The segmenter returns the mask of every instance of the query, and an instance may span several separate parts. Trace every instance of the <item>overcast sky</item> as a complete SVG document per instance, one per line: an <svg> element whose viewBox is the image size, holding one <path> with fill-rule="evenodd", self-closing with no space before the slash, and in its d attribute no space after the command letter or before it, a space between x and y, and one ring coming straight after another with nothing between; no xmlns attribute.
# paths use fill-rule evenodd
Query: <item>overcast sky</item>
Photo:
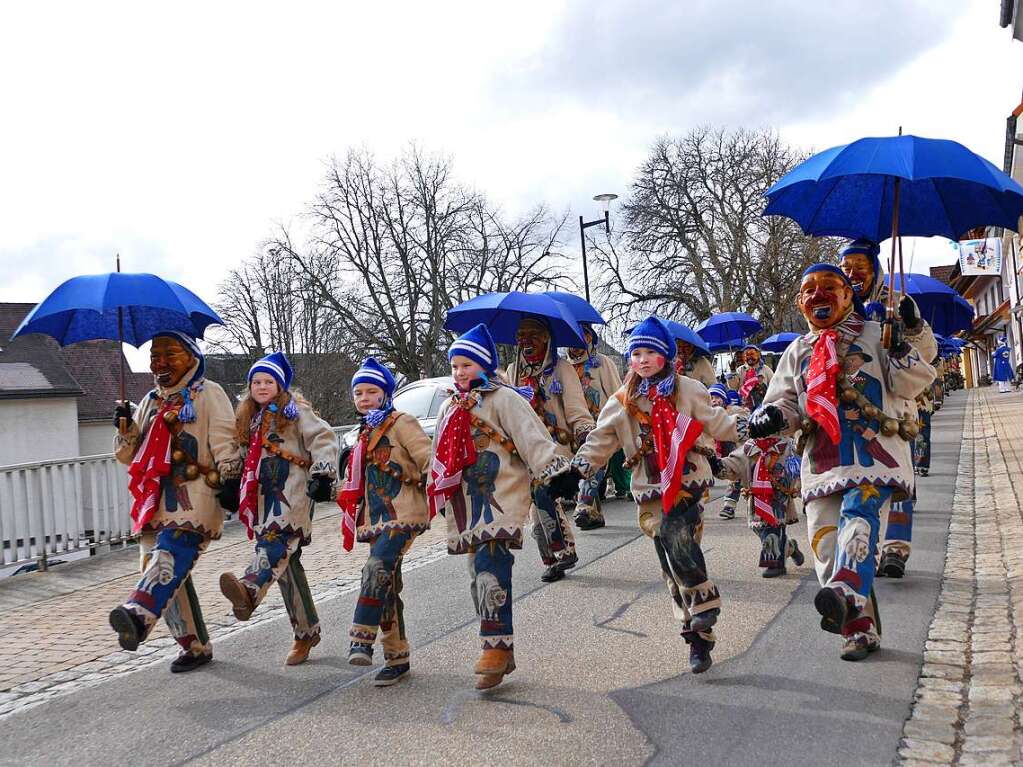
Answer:
<svg viewBox="0 0 1023 767"><path fill-rule="evenodd" d="M555 210L595 215L594 193L623 193L652 139L701 124L777 128L787 142L817 150L860 137L904 132L957 139L1001 167L1006 116L1021 101L1023 45L998 26L997 0L894 0L887 2L595 0L403 3L86 3L5 3L0 13L0 137L0 301L37 301L69 275L110 270L119 251L126 271L152 271L184 283L210 301L225 270L250 255L275 222L295 221L318 186L326 158L361 144L388 158L411 140L454 157L458 179L476 186L511 214L544 201ZM916 272L954 259L945 240L908 244Z"/></svg>

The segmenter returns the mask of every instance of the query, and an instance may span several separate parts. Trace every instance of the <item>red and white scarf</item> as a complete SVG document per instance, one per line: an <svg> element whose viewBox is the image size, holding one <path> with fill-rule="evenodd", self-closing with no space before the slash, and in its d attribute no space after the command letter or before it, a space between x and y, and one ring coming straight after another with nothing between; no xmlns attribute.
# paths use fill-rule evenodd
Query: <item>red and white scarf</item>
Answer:
<svg viewBox="0 0 1023 767"><path fill-rule="evenodd" d="M162 415L171 409L165 402L159 409L154 418L139 450L136 454L129 468L129 490L134 499L131 510L131 516L133 520L133 533L139 533L154 515L160 502L161 494L160 480L171 473L171 435L169 427Z"/></svg>
<svg viewBox="0 0 1023 767"><path fill-rule="evenodd" d="M838 333L833 328L821 332L815 343L806 374L807 388L807 413L825 432L834 444L839 444L841 437L838 415L837 380L840 368L836 345Z"/></svg>
<svg viewBox="0 0 1023 767"><path fill-rule="evenodd" d="M471 432L471 416L468 409L460 405L457 398L449 408L439 426L439 441L433 459L430 478L427 488L431 519L442 510L461 485L463 469L474 464L477 459L477 453ZM469 395L455 395L459 398Z"/></svg>
<svg viewBox="0 0 1023 767"><path fill-rule="evenodd" d="M752 367L746 370L744 381L741 384L739 391L740 397L744 401L748 398L760 380L758 372Z"/></svg>
<svg viewBox="0 0 1023 767"><path fill-rule="evenodd" d="M245 525L250 541L254 536L254 529L258 513L258 503L259 467L262 459L263 449L262 445L266 430L263 426L263 422L268 420L267 415L264 410L252 423L250 429L250 439L241 478L239 507L238 512L239 519Z"/></svg>
<svg viewBox="0 0 1023 767"><path fill-rule="evenodd" d="M663 513L667 515L672 509L681 488L687 454L703 431L703 424L690 417L687 413L679 413L675 407L671 396L655 393L652 399L651 426L656 458L660 474L660 487Z"/></svg>
<svg viewBox="0 0 1023 767"><path fill-rule="evenodd" d="M772 500L775 491L771 479L771 474L769 464L769 456L772 450L779 442L776 438L766 438L753 440L760 452L754 468L751 486L751 492L753 499L753 510L756 515L767 524L771 526L778 526L780 521L773 511Z"/></svg>
<svg viewBox="0 0 1023 767"><path fill-rule="evenodd" d="M364 495L367 446L370 433L370 429L364 427L360 434L355 447L350 453L343 483L337 497L337 502L342 511L341 528L343 549L350 552L354 546L357 524L357 512Z"/></svg>

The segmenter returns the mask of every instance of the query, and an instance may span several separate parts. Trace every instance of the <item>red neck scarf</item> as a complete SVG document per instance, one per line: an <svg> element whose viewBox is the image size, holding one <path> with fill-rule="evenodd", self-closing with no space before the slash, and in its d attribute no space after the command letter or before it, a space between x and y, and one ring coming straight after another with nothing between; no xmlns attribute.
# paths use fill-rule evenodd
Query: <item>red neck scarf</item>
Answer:
<svg viewBox="0 0 1023 767"><path fill-rule="evenodd" d="M170 475L171 467L171 435L169 427L163 417L164 413L172 409L165 401L159 408L142 443L129 468L129 489L134 499L131 510L131 516L133 520L133 533L138 533L154 515L159 505L161 494L160 479Z"/></svg>
<svg viewBox="0 0 1023 767"><path fill-rule="evenodd" d="M661 473L660 485L663 514L668 515L681 489L686 457L703 430L703 425L684 413L680 414L675 407L672 395L666 396L657 393L653 387L650 391L652 398L651 427L658 467Z"/></svg>
<svg viewBox="0 0 1023 767"><path fill-rule="evenodd" d="M750 395L753 390L759 383L759 375L756 369L751 366L746 371L744 380L741 384L739 391L740 396L744 402Z"/></svg>
<svg viewBox="0 0 1023 767"><path fill-rule="evenodd" d="M432 461L430 478L427 488L431 519L442 510L461 485L463 469L474 464L477 459L477 452L472 438L470 406L472 402L465 393L458 393L455 397L438 428L439 432L437 447Z"/></svg>
<svg viewBox="0 0 1023 767"><path fill-rule="evenodd" d="M766 438L753 440L760 451L754 468L751 486L751 493L753 497L753 510L756 515L767 524L771 526L778 526L780 521L774 513L772 506L774 491L769 464L771 449L779 442L774 438Z"/></svg>
<svg viewBox="0 0 1023 767"><path fill-rule="evenodd" d="M354 546L357 524L357 510L364 496L367 447L371 429L364 427L361 431L355 447L350 454L343 483L337 497L337 502L342 512L341 528L342 536L342 544L345 551L351 551Z"/></svg>
<svg viewBox="0 0 1023 767"><path fill-rule="evenodd" d="M241 478L240 495L240 502L238 512L239 519L245 525L249 540L253 539L258 510L258 486L259 466L262 460L263 448L263 442L269 422L268 415L264 410L250 426L250 439Z"/></svg>
<svg viewBox="0 0 1023 767"><path fill-rule="evenodd" d="M836 446L841 438L838 414L837 379L840 367L836 346L838 333L835 329L821 331L815 343L806 376L807 386L807 413L825 432Z"/></svg>

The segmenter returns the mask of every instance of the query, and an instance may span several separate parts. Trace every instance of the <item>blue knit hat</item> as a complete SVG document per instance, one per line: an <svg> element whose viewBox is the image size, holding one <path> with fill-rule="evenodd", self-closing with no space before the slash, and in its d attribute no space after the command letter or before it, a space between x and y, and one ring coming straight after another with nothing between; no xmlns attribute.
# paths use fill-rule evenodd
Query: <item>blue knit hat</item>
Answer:
<svg viewBox="0 0 1023 767"><path fill-rule="evenodd" d="M449 347L447 354L449 362L455 355L465 357L479 364L488 375L494 375L499 360L496 345L487 327L483 324L478 324L455 340Z"/></svg>
<svg viewBox="0 0 1023 767"><path fill-rule="evenodd" d="M393 374L373 357L366 357L353 377L351 383L352 388L359 384L368 384L376 386L383 390L387 398L392 397L395 387L395 380Z"/></svg>
<svg viewBox="0 0 1023 767"><path fill-rule="evenodd" d="M742 351L749 349L753 349L759 352L762 352L759 346L753 343L747 343L742 347Z"/></svg>
<svg viewBox="0 0 1023 767"><path fill-rule="evenodd" d="M292 366L283 352L274 352L255 362L250 368L247 379L250 384L256 373L265 373L273 377L282 391L289 390L293 375Z"/></svg>
<svg viewBox="0 0 1023 767"><path fill-rule="evenodd" d="M727 392L727 401L729 405L741 405L741 398L738 392L730 389Z"/></svg>
<svg viewBox="0 0 1023 767"><path fill-rule="evenodd" d="M195 357L199 360L199 365L189 384L203 377L205 370L205 358L195 338L183 332L174 330L158 332L153 338L164 337L171 338L178 341Z"/></svg>
<svg viewBox="0 0 1023 767"><path fill-rule="evenodd" d="M627 350L630 355L636 348L644 348L651 349L661 354L668 360L672 360L675 356L677 349L675 338L663 321L652 314L633 328L627 340Z"/></svg>
<svg viewBox="0 0 1023 767"><path fill-rule="evenodd" d="M709 394L719 397L723 401L727 403L728 401L728 390L722 383L718 382L708 387Z"/></svg>

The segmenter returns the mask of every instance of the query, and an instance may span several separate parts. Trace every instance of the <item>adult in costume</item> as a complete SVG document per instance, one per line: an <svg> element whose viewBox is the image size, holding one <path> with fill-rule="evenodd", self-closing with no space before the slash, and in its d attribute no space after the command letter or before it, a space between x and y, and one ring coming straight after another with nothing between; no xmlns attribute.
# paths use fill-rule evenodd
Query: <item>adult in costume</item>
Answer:
<svg viewBox="0 0 1023 767"><path fill-rule="evenodd" d="M717 378L711 361L702 351L686 341L676 340L676 355L674 363L676 373L683 375L698 381L708 387L712 386L716 382Z"/></svg>
<svg viewBox="0 0 1023 767"><path fill-rule="evenodd" d="M751 410L755 409L761 402L773 375L773 370L763 361L761 349L756 344L747 344L742 351L743 362L737 369L739 384L738 392L743 404Z"/></svg>
<svg viewBox="0 0 1023 767"><path fill-rule="evenodd" d="M390 686L408 674L410 667L410 647L405 630L401 567L403 559L416 537L429 528L430 519L425 492L425 476L430 469L431 443L415 416L394 409L392 402L395 385L393 373L371 356L365 359L352 379L352 396L361 418L358 439L350 457L338 502L343 512L342 527L344 549L351 551L355 539L370 544L370 554L362 572L362 583L350 632L349 664L361 666L372 665L373 647L379 633L385 664L374 680L376 686ZM489 513L487 492L492 478L486 466L474 475L473 517L483 517Z"/></svg>
<svg viewBox="0 0 1023 767"><path fill-rule="evenodd" d="M1011 359L1011 355L1005 335L998 337L998 344L992 355L992 379L998 383L999 393L1006 393L1011 391L1012 372Z"/></svg>
<svg viewBox="0 0 1023 767"><path fill-rule="evenodd" d="M676 373L671 363L677 349L670 331L657 317L651 317L636 325L628 339L631 371L622 387L604 405L596 425L572 462L586 478L592 476L616 450L623 449L632 472L632 491L638 505L639 526L653 541L676 615L683 622L682 635L690 647L690 668L697 674L709 669L715 638L712 630L720 611L721 602L717 587L709 577L700 542L702 534L702 498L714 480L706 455L696 445L702 433L716 440L740 441L741 437L736 418L711 405L705 385Z"/></svg>
<svg viewBox="0 0 1023 767"><path fill-rule="evenodd" d="M119 405L115 413L114 424L130 423L126 430L114 436L114 452L119 461L129 465L129 489L134 500L131 511L134 531L140 533L142 577L124 604L111 611L109 619L123 649L136 650L162 615L183 652L171 665L171 672L186 672L210 662L213 651L190 575L198 558L222 531L224 509L236 510L241 462L235 437L233 407L222 387L204 378L205 360L194 338L171 330L153 337L149 365L156 385L132 416L126 402Z"/></svg>
<svg viewBox="0 0 1023 767"><path fill-rule="evenodd" d="M801 490L808 521L808 533L821 587L814 600L824 630L843 634L842 659L859 660L880 646L880 629L872 587L877 563L879 541L883 540L891 500L911 496L913 485L911 443L917 432L915 416L900 419L897 408L931 385L934 369L906 339L931 334L910 300L899 302L900 322L894 326L891 349L882 346L882 325L866 319L854 309L854 287L844 272L835 266L820 263L805 270L796 302L808 322L809 332L786 348L761 408L750 419L750 437L759 438L801 431Z"/></svg>
<svg viewBox="0 0 1023 767"><path fill-rule="evenodd" d="M245 447L238 516L255 542L252 561L240 578L228 571L220 575L221 592L231 602L236 618L247 621L274 582L278 584L293 630L294 640L285 664L297 665L307 660L310 650L320 642L319 622L301 559L302 548L311 542L313 505L332 499L338 454L337 440L329 424L318 416L306 400L291 390L293 369L283 352L275 352L254 363L248 372L249 394L238 404L235 427L238 443Z"/></svg>
<svg viewBox="0 0 1023 767"><path fill-rule="evenodd" d="M590 323L581 323L586 349L563 349L564 357L576 370L587 408L592 418L596 419L605 402L621 385L621 376L612 358L597 351L598 338ZM606 470L602 467L591 479L581 481L575 509L575 522L580 529L589 530L605 527L605 521L600 505L600 492L606 477Z"/></svg>
<svg viewBox="0 0 1023 767"><path fill-rule="evenodd" d="M724 384L716 383L708 388L712 406L724 408L729 414L740 416L744 419L748 419L751 411L742 405L739 393L726 388ZM729 487L724 496L719 515L721 519L730 520L735 518L737 505L742 492L742 485L738 478L734 478L729 481ZM719 457L724 457L732 453L737 447L735 442L717 440L714 444L715 454Z"/></svg>
<svg viewBox="0 0 1023 767"><path fill-rule="evenodd" d="M524 318L518 329L516 358L507 371L508 379L530 396L530 405L541 420L554 443L556 451L566 459L571 459L576 446L582 443L594 424L578 374L569 361L558 357L552 344L550 330L543 319ZM534 535L545 569L540 578L547 583L561 579L577 562L574 534L561 502L554 507L545 508L540 504L534 504L531 511Z"/></svg>
<svg viewBox="0 0 1023 767"><path fill-rule="evenodd" d="M575 497L580 475L573 471L524 393L496 379L497 349L485 325L478 325L454 341L448 350L456 393L442 405L434 438L430 478L427 490L431 516L439 511L446 516L448 552L469 555L470 589L479 619L482 654L475 667L477 689L493 688L515 669L512 603L513 550L522 547L522 530L532 503L550 509L558 499ZM466 474L479 465L497 466L484 488Z"/></svg>

